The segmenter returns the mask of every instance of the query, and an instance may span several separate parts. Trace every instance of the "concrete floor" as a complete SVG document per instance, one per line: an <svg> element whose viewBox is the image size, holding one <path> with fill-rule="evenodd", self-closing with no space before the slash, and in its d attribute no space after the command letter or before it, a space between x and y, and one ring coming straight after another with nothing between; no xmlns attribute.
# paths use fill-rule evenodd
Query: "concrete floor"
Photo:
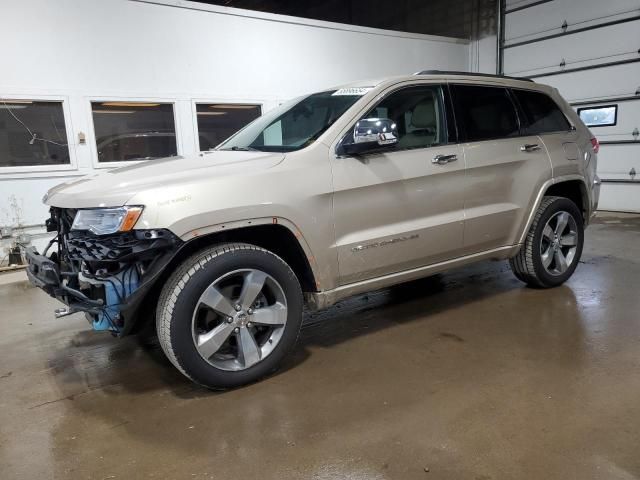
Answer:
<svg viewBox="0 0 640 480"><path fill-rule="evenodd" d="M297 350L280 373L260 383L234 391L214 394L192 385L171 367L157 347L142 347L137 338L118 339L91 332L81 315L55 321L52 312L58 302L19 282L0 286L0 479L117 479L148 478L171 479L475 479L630 479L640 477L640 216L602 216L587 232L587 244L581 265L566 286L546 291L527 289L514 278L505 263L488 263L348 300L330 311L309 318Z"/></svg>

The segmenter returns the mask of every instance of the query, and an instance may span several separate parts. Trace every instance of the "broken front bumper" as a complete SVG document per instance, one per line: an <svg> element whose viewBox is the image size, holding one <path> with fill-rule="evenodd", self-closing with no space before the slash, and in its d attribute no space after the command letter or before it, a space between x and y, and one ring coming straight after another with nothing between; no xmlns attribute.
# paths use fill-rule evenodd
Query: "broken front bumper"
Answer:
<svg viewBox="0 0 640 480"><path fill-rule="evenodd" d="M130 232L101 236L85 232L59 233L53 242L58 244L58 250L49 257L39 254L33 247L27 248L26 255L28 263L27 274L31 283L67 305L67 309L56 310L58 316L85 311L95 330L108 330L120 335L128 334L134 326L140 305L183 243L168 230L140 230Z"/></svg>
<svg viewBox="0 0 640 480"><path fill-rule="evenodd" d="M34 247L28 247L26 250L26 256L28 264L27 271L27 275L30 282L35 286L42 289L51 296L56 298L62 301L68 305L75 311L90 311L103 307L103 301L100 299L91 299L81 292L68 286L63 280L59 265L53 260L38 253Z"/></svg>

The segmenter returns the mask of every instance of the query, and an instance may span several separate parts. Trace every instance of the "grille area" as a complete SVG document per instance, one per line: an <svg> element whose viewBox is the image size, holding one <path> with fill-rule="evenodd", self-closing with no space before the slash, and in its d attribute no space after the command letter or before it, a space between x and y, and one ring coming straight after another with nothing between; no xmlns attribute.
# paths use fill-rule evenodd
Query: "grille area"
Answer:
<svg viewBox="0 0 640 480"><path fill-rule="evenodd" d="M71 231L68 235L66 242L66 254L69 260L95 262L125 262L146 260L152 257L160 251L176 245L179 240L170 232L166 230L145 230L99 236L85 231Z"/></svg>

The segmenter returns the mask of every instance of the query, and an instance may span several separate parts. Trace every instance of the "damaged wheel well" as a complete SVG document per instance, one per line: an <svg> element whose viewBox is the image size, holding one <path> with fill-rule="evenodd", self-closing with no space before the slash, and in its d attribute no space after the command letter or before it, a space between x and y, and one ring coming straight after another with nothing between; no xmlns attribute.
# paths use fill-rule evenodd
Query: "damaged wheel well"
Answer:
<svg viewBox="0 0 640 480"><path fill-rule="evenodd" d="M289 229L281 225L274 224L272 225L258 225L215 233L194 238L183 245L165 268L153 286L146 295L143 302L146 305L155 305L161 290L168 278L181 262L193 254L205 248L219 243L238 242L253 244L268 250L279 256L289 265L296 275L304 292L316 292L317 288L314 275L307 257L298 240ZM155 308L148 308L139 312L140 317L136 323L135 331L138 331L151 321L155 315Z"/></svg>

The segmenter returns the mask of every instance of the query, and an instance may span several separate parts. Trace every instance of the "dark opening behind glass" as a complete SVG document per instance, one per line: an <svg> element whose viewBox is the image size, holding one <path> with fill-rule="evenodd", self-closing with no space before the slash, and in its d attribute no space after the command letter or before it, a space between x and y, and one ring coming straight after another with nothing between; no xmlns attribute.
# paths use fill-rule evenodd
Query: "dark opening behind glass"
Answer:
<svg viewBox="0 0 640 480"><path fill-rule="evenodd" d="M510 137L519 135L519 128L515 108L505 88L495 87L454 85L454 98L456 105L456 113L458 123L466 134L466 141L477 141Z"/></svg>
<svg viewBox="0 0 640 480"><path fill-rule="evenodd" d="M61 101L0 100L0 167L14 167L70 164L70 160L62 103Z"/></svg>
<svg viewBox="0 0 640 480"><path fill-rule="evenodd" d="M198 130L199 145L201 151L212 149L238 131L252 121L261 115L261 109L260 105L245 104L207 104L197 103L196 107Z"/></svg>
<svg viewBox="0 0 640 480"><path fill-rule="evenodd" d="M103 101L105 102L92 102L92 111L99 162L112 162L134 160L143 160L173 156L177 155L176 135L173 108L172 104L137 102Z"/></svg>

